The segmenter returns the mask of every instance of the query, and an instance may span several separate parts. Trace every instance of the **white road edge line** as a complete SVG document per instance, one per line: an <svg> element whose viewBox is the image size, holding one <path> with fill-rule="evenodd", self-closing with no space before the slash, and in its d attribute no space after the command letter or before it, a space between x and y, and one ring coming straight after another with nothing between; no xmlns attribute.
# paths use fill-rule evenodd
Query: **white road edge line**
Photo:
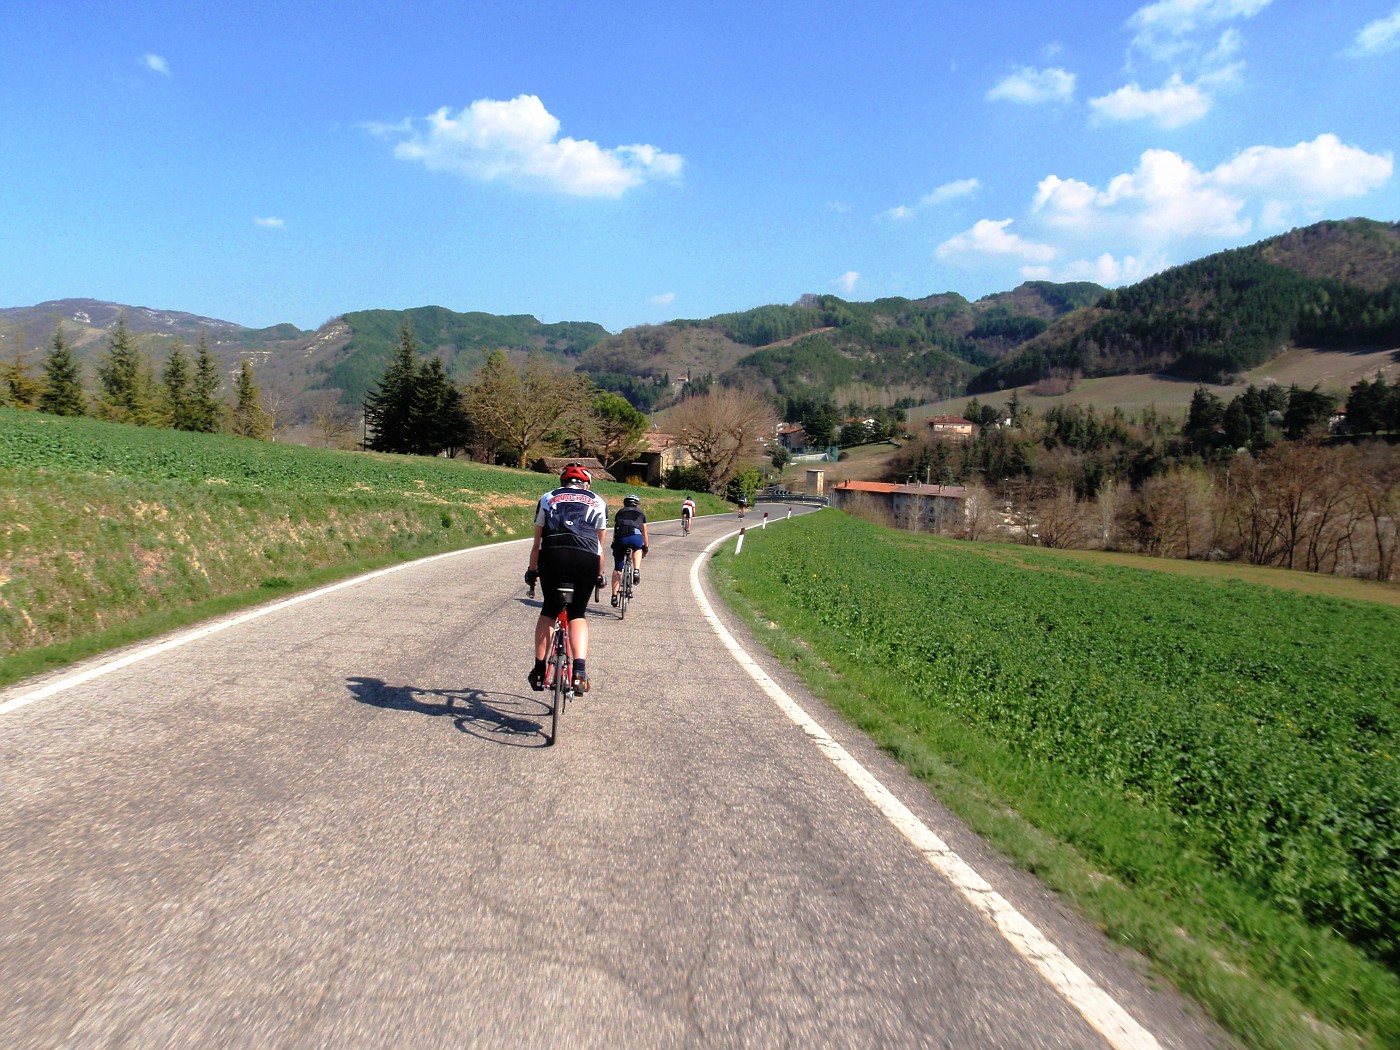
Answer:
<svg viewBox="0 0 1400 1050"><path fill-rule="evenodd" d="M141 661L292 606L399 571L431 562L497 547L505 544L486 544L447 552L397 564L320 588L210 624L81 672L61 678L42 687L20 695L0 704L0 716L7 714Z"/></svg>
<svg viewBox="0 0 1400 1050"><path fill-rule="evenodd" d="M705 595L700 578L701 569L713 550L735 534L731 533L712 542L692 562L690 577L692 591L706 619L736 660L792 722L805 732L814 745L861 790L867 799L975 909L981 912L1013 947L1114 1047L1120 1050L1155 1050L1161 1044L1056 946L918 818L809 715L792 697L757 664L719 619Z"/></svg>

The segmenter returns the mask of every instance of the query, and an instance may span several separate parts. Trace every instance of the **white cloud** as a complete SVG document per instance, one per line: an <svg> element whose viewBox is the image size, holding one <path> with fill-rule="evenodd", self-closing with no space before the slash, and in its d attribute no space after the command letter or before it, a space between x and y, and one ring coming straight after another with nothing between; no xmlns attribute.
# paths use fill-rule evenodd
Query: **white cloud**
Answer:
<svg viewBox="0 0 1400 1050"><path fill-rule="evenodd" d="M975 193L980 187L980 181L975 178L968 178L946 183L941 185L921 199L920 206L932 206Z"/></svg>
<svg viewBox="0 0 1400 1050"><path fill-rule="evenodd" d="M1362 196L1389 181L1394 169L1393 153L1370 154L1358 148L1344 145L1335 134L1322 134L1312 141L1285 148L1258 146L1248 148L1215 169L1210 178L1218 185L1265 198L1274 202L1294 202L1301 205L1317 205L1340 199Z"/></svg>
<svg viewBox="0 0 1400 1050"><path fill-rule="evenodd" d="M254 224L260 227L284 229L285 223L283 219L276 217L257 217L255 216L253 220Z"/></svg>
<svg viewBox="0 0 1400 1050"><path fill-rule="evenodd" d="M1075 75L1057 67L1040 70L1028 67L1018 67L1015 71L996 84L987 94L987 100L1001 100L1027 104L1068 101L1073 96L1076 80Z"/></svg>
<svg viewBox="0 0 1400 1050"><path fill-rule="evenodd" d="M1174 62L1200 53L1204 46L1201 36L1214 32L1216 27L1226 22L1253 17L1270 4L1272 0L1158 0L1137 10L1128 20L1127 26L1135 32L1132 45L1159 61ZM1236 37L1227 46L1239 46Z"/></svg>
<svg viewBox="0 0 1400 1050"><path fill-rule="evenodd" d="M676 295L674 292L665 292L652 297L648 302L654 305L668 305L675 301Z"/></svg>
<svg viewBox="0 0 1400 1050"><path fill-rule="evenodd" d="M1106 286L1112 286L1136 282L1167 267L1168 263L1162 255L1150 260L1132 256L1116 257L1110 253L1106 252L1091 260L1079 260L1062 267L1051 275L1059 282L1080 281L1089 281Z"/></svg>
<svg viewBox="0 0 1400 1050"><path fill-rule="evenodd" d="M855 271L848 271L832 282L832 286L846 294L853 292L860 279L860 274Z"/></svg>
<svg viewBox="0 0 1400 1050"><path fill-rule="evenodd" d="M1179 74L1173 74L1161 89L1143 90L1134 82L1107 95L1091 99L1088 104L1098 114L1109 119L1124 121L1143 119L1152 119L1162 128L1173 129L1198 120L1210 110L1211 98L1196 84L1185 84Z"/></svg>
<svg viewBox="0 0 1400 1050"><path fill-rule="evenodd" d="M149 70L167 76L171 75L166 60L161 56L151 53L145 53L142 58L142 62Z"/></svg>
<svg viewBox="0 0 1400 1050"><path fill-rule="evenodd" d="M901 205L890 208L883 213L883 217L897 221L910 220L922 209L936 206L958 198L973 194L982 186L977 178L967 178L943 184L927 194L915 206Z"/></svg>
<svg viewBox="0 0 1400 1050"><path fill-rule="evenodd" d="M1031 263L1047 263L1056 256L1056 249L1050 245L1028 241L1008 230L1014 219L998 220L980 220L971 229L942 242L935 251L938 257L987 255L1016 257Z"/></svg>
<svg viewBox="0 0 1400 1050"><path fill-rule="evenodd" d="M1368 24L1359 31L1348 53L1357 57L1364 57L1388 52L1400 47L1400 7L1397 7L1391 14Z"/></svg>
<svg viewBox="0 0 1400 1050"><path fill-rule="evenodd" d="M1135 171L1114 177L1102 190L1081 182L1049 176L1040 183L1032 204L1032 212L1047 225L1077 236L1104 236L1155 243L1195 236L1240 236L1249 230L1249 221L1240 216L1246 201L1232 194L1178 154L1164 149L1143 152Z"/></svg>
<svg viewBox="0 0 1400 1050"><path fill-rule="evenodd" d="M427 117L423 127L395 146L396 157L421 163L430 170L448 172L485 182L498 180L521 188L546 190L575 196L616 198L647 181L679 178L684 164L683 157L641 144L605 148L591 141L559 136L560 123L534 95L521 95L507 102L481 98L454 115L448 106ZM377 134L400 135L393 126L366 125Z"/></svg>
<svg viewBox="0 0 1400 1050"><path fill-rule="evenodd" d="M1019 259L1023 276L1115 284L1134 281L1203 250L1219 250L1246 237L1321 218L1331 203L1372 193L1394 178L1394 155L1371 152L1344 144L1332 133L1290 147L1254 146L1205 171L1176 152L1161 149L1143 152L1134 170L1114 176L1101 186L1051 174L1040 181L1026 214L1019 219L985 220L939 246L937 257L968 265L993 265Z"/></svg>

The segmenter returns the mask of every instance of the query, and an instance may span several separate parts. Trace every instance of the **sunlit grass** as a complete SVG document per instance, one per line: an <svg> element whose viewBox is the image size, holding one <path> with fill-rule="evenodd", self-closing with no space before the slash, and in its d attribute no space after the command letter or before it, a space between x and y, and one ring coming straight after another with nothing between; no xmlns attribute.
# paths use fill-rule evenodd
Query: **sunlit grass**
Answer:
<svg viewBox="0 0 1400 1050"><path fill-rule="evenodd" d="M946 541L891 532L831 512L752 536L739 558L726 549L713 562L718 586L759 637L843 714L904 763L976 829L1067 896L1110 934L1151 956L1168 975L1251 1045L1268 1047L1400 1044L1400 980L1397 975L1400 754L1400 614L1388 604L1289 592L1280 573L1265 588L1222 573L1192 578L1054 551Z"/></svg>
<svg viewBox="0 0 1400 1050"><path fill-rule="evenodd" d="M460 461L318 450L215 435L197 435L0 410L0 684L266 597L396 561L530 535L536 499L554 483L552 477ZM677 517L680 499L677 493L639 489L650 518ZM604 484L598 488L616 506L625 486ZM702 513L724 509L713 497L699 496Z"/></svg>

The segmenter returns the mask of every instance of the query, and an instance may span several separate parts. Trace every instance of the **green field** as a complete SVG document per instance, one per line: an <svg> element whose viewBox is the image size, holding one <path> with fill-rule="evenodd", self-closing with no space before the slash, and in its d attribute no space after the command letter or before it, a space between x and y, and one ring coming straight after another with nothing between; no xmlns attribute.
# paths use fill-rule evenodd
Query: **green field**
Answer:
<svg viewBox="0 0 1400 1050"><path fill-rule="evenodd" d="M1346 351L1335 351L1294 348L1283 352L1269 362L1243 374L1236 385L1204 384L1206 388L1227 402L1242 393L1249 383L1260 387L1276 383L1284 387L1296 384L1303 389L1317 388L1342 396L1359 380L1372 380L1379 372L1393 383L1400 374L1400 359L1395 348ZM1152 374L1133 374L1080 380L1068 393L1049 396L1036 393L1034 385L1009 388L996 394L978 395L982 404L1004 405L1014 388L1023 405L1038 415L1050 408L1072 404L1094 408L1103 415L1119 407L1131 417L1153 407L1164 417L1183 419L1198 383ZM918 424L935 415L961 415L970 397L964 396L922 405L909 411L909 422Z"/></svg>
<svg viewBox="0 0 1400 1050"><path fill-rule="evenodd" d="M0 413L0 684L215 614L392 562L529 534L535 500L553 481L543 475L452 460L318 450L231 437L149 429L2 409ZM657 519L678 515L678 494L642 489L645 512ZM701 513L725 509L720 501L700 495ZM622 485L599 485L615 508Z"/></svg>
<svg viewBox="0 0 1400 1050"><path fill-rule="evenodd" d="M890 531L830 511L753 535L739 558L727 552L715 560L716 577L759 635L843 713L901 759L986 835L1071 897L1109 932L1146 953L1252 1046L1400 1046L1400 610L1387 603L1299 594L1229 578L1165 573L1025 547L968 544Z"/></svg>

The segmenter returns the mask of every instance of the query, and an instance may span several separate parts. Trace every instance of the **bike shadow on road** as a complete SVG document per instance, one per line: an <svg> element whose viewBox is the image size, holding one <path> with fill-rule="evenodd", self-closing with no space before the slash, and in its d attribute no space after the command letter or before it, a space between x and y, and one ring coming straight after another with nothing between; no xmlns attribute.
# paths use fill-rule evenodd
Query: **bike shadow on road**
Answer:
<svg viewBox="0 0 1400 1050"><path fill-rule="evenodd" d="M457 731L503 746L528 747L548 746L549 740L544 724L549 714L548 705L540 701L506 693L496 693L472 688L452 689L426 689L407 685L393 686L380 679L353 676L346 679L349 691L357 702L379 708L404 711L436 717L450 717Z"/></svg>

